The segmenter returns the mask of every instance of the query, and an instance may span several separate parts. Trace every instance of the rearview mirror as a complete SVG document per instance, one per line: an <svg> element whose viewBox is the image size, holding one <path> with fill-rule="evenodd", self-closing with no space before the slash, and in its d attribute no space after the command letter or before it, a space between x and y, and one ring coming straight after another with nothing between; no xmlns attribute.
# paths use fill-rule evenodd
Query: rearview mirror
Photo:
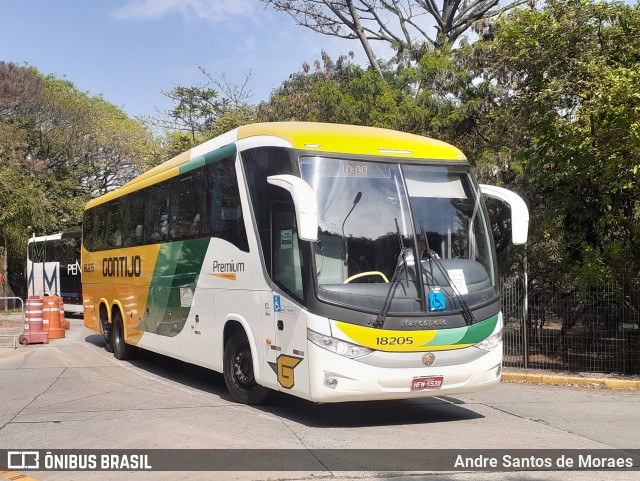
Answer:
<svg viewBox="0 0 640 481"><path fill-rule="evenodd" d="M481 184L480 189L483 195L497 199L509 205L511 210L512 242L515 245L526 244L528 235L529 212L524 200L517 194L507 189L491 185Z"/></svg>
<svg viewBox="0 0 640 481"><path fill-rule="evenodd" d="M294 203L298 233L298 238L302 240L314 242L318 240L317 233L318 229L317 206L316 196L311 186L301 178L290 175L273 175L266 178L268 183L282 188L286 190L290 193Z"/></svg>

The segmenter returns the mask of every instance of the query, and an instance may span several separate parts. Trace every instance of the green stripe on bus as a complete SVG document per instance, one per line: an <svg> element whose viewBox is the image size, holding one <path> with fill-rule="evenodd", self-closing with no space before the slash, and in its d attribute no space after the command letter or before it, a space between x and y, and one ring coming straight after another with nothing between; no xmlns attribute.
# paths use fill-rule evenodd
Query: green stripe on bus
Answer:
<svg viewBox="0 0 640 481"><path fill-rule="evenodd" d="M498 321L498 314L485 320L469 326L457 328L439 330L434 338L423 346L431 346L453 346L461 344L474 344L487 338L493 332Z"/></svg>
<svg viewBox="0 0 640 481"><path fill-rule="evenodd" d="M183 328L188 317L191 305L183 305L183 299L192 299L210 239L205 238L168 243L161 245L150 287L144 320L140 325L141 330L171 337L177 335Z"/></svg>
<svg viewBox="0 0 640 481"><path fill-rule="evenodd" d="M236 145L233 143L194 158L179 166L179 174L185 173L203 166L217 162L221 160L235 155L237 151Z"/></svg>
<svg viewBox="0 0 640 481"><path fill-rule="evenodd" d="M460 341L461 344L474 344L484 340L492 334L498 321L499 316L496 315L481 322L471 325L468 329L464 337Z"/></svg>

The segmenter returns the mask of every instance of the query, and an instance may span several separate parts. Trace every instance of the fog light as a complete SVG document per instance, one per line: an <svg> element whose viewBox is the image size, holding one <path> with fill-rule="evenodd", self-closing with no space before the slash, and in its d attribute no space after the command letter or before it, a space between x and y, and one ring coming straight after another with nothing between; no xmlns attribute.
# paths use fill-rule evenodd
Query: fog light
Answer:
<svg viewBox="0 0 640 481"><path fill-rule="evenodd" d="M434 354L430 352L429 352L422 354L422 361L423 365L428 366L432 366L435 362L436 359Z"/></svg>
<svg viewBox="0 0 640 481"><path fill-rule="evenodd" d="M329 388L334 389L335 389L338 383L338 381L336 378L332 377L326 377L324 381L324 385Z"/></svg>

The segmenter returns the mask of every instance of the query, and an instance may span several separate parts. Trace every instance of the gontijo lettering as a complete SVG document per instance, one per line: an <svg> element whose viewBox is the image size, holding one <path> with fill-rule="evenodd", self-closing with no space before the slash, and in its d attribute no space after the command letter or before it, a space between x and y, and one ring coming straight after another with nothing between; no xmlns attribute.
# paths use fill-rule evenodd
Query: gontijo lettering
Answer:
<svg viewBox="0 0 640 481"><path fill-rule="evenodd" d="M126 256L103 258L102 265L102 273L104 277L140 277L141 273L141 257L138 255L128 257Z"/></svg>

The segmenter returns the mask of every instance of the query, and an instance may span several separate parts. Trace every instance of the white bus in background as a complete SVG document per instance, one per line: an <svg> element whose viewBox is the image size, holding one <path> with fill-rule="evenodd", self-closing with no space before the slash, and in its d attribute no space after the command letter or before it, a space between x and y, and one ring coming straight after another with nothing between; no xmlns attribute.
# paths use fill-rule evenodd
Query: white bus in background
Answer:
<svg viewBox="0 0 640 481"><path fill-rule="evenodd" d="M78 313L83 313L80 259L81 232L71 232L30 238L28 242L27 257L27 287L29 296L59 295L64 299L65 312Z"/></svg>
<svg viewBox="0 0 640 481"><path fill-rule="evenodd" d="M285 122L242 126L183 153L113 191L89 202L84 212L82 258L85 325L104 336L106 349L124 360L142 348L222 372L233 399L250 404L262 402L269 390L278 390L316 402L401 399L448 395L488 389L500 382L502 363L502 319L494 245L483 196L496 197L511 205L513 243L526 242L529 214L520 196L498 187L477 185L463 152L448 144L420 136L376 128L329 124Z"/></svg>

